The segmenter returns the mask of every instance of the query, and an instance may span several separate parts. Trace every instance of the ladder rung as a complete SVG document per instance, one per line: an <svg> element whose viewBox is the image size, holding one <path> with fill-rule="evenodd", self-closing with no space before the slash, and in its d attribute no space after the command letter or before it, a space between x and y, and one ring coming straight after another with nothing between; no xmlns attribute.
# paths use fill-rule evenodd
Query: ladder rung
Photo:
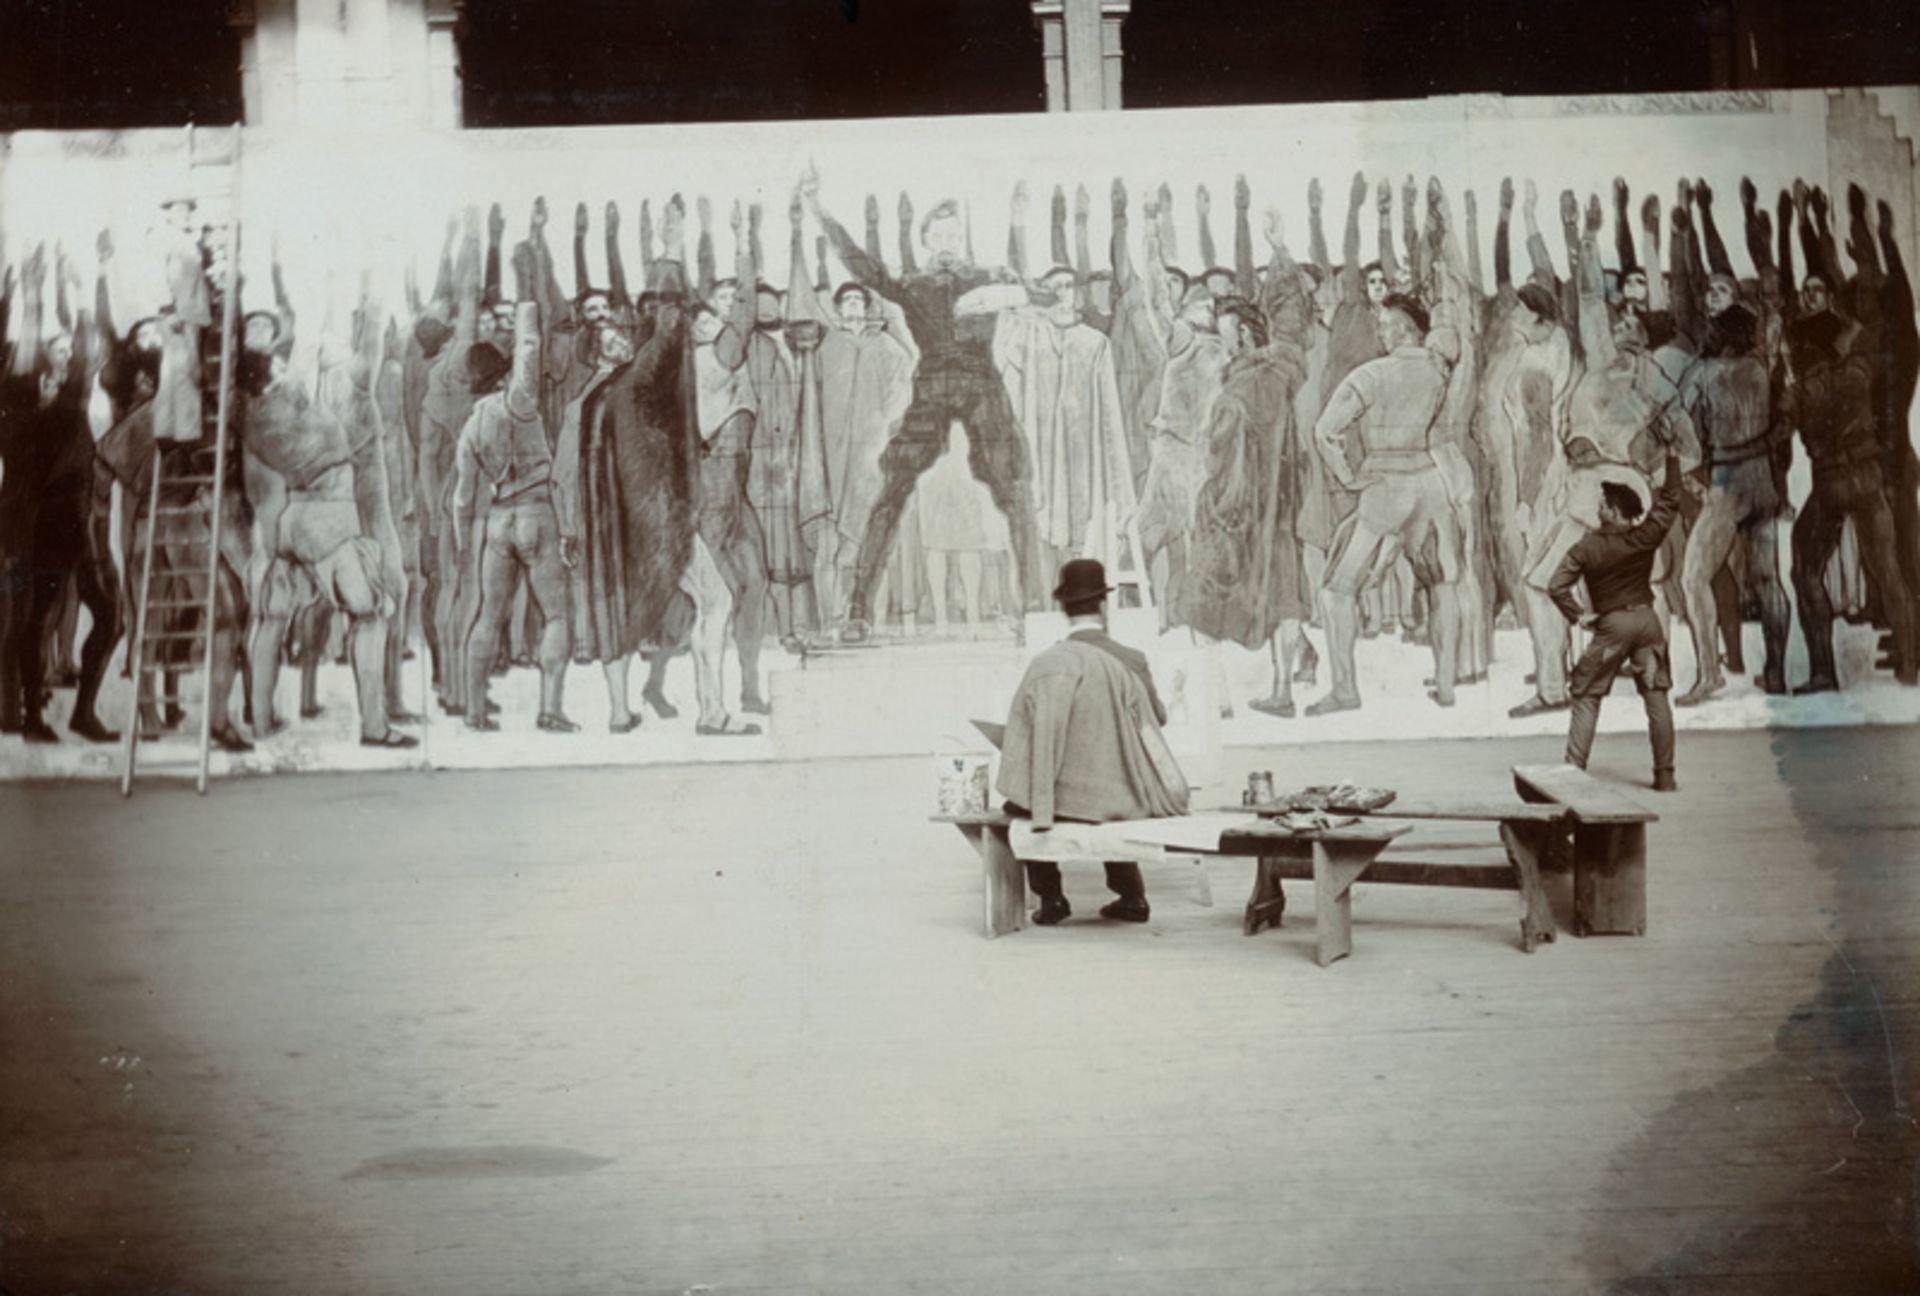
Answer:
<svg viewBox="0 0 1920 1296"><path fill-rule="evenodd" d="M163 485L210 485L218 481L217 477L211 474L194 474L187 475L163 476Z"/></svg>
<svg viewBox="0 0 1920 1296"><path fill-rule="evenodd" d="M207 599L193 599L191 600L149 600L145 606L149 611L175 609L202 609L206 607Z"/></svg>
<svg viewBox="0 0 1920 1296"><path fill-rule="evenodd" d="M187 506L163 506L156 511L156 516L210 516L211 512L210 508L202 505L191 505Z"/></svg>
<svg viewBox="0 0 1920 1296"><path fill-rule="evenodd" d="M149 632L144 636L146 641L150 643L166 641L170 642L192 640L198 640L204 637L202 630L191 630L187 631L169 631Z"/></svg>

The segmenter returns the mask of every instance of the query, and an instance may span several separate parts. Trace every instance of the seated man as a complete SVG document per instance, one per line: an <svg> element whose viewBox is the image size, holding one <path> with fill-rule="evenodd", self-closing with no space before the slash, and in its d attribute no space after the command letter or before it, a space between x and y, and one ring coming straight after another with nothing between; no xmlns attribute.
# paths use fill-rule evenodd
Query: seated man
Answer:
<svg viewBox="0 0 1920 1296"><path fill-rule="evenodd" d="M1070 915L1057 861L1063 857L1047 839L1057 823L1090 825L1186 814L1189 794L1158 727L1167 718L1143 654L1114 642L1106 633L1106 601L1111 589L1099 560L1075 559L1064 564L1054 596L1069 617L1069 637L1033 659L1014 697L1003 741L997 787L1015 820L1009 837L1016 857L1025 859L1029 884L1041 903L1032 920L1038 925L1055 925ZM1150 912L1137 862L1107 861L1107 884L1120 898L1101 909L1102 917L1131 922L1147 922Z"/></svg>

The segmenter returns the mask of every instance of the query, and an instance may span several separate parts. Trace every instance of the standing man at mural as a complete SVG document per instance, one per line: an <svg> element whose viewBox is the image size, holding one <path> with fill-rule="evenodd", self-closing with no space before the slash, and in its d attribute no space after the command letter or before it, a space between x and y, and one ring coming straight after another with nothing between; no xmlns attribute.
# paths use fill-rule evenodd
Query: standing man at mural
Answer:
<svg viewBox="0 0 1920 1296"><path fill-rule="evenodd" d="M1415 246L1409 257L1421 266L1420 285L1425 296L1449 321L1442 333L1446 345L1447 385L1433 440L1433 455L1446 484L1460 551L1457 624L1451 631L1458 644L1457 683L1484 682L1491 654L1492 614L1489 592L1493 583L1481 530L1482 509L1476 494L1476 451L1470 436L1480 341L1476 304L1467 285L1467 267L1447 198L1437 178L1431 178L1427 194L1427 222L1423 238L1408 234ZM1429 593L1440 577L1417 551L1406 554L1419 588ZM1407 204L1409 225L1417 193L1409 181ZM1436 649L1439 642L1439 627L1432 625L1436 612L1429 619Z"/></svg>
<svg viewBox="0 0 1920 1296"><path fill-rule="evenodd" d="M1917 682L1913 610L1896 556L1896 536L1883 475L1884 452L1877 430L1873 404L1871 360L1854 349L1861 330L1851 325L1834 338L1815 327L1819 319L1802 321L1790 338L1790 368L1781 420L1799 433L1812 467L1812 487L1792 527L1792 573L1809 660L1809 679L1793 691L1798 694L1834 691L1839 687L1832 638L1833 609L1827 590L1827 570L1846 522L1852 521L1859 537L1861 558L1875 587L1892 639L1892 659L1898 681L1911 685Z"/></svg>
<svg viewBox="0 0 1920 1296"><path fill-rule="evenodd" d="M1305 345L1310 309L1274 213L1269 216L1267 233L1275 258L1267 279L1265 310L1244 299L1230 298L1216 304L1219 333L1229 356L1223 389L1211 412L1206 438L1207 474L1195 515L1189 624L1209 641L1228 640L1257 651L1273 642L1279 662L1272 696L1252 703L1256 710L1286 718L1295 714L1291 691L1293 666L1308 611L1306 578L1295 530L1299 508L1303 457L1295 421L1295 396L1306 375Z"/></svg>
<svg viewBox="0 0 1920 1296"><path fill-rule="evenodd" d="M754 392L756 411L747 495L762 528L766 572L777 634L788 649L798 648L802 632L813 627L812 556L803 523L810 520L822 502L801 499L803 452L818 454L819 447L803 447L799 437L800 393L798 363L786 337L785 302L780 291L762 280L753 285L753 325L746 344L746 371ZM767 264L760 239L761 206L754 204L749 211L748 235L752 263L757 271ZM800 265L799 279L804 280L804 251L795 228L788 262Z"/></svg>
<svg viewBox="0 0 1920 1296"><path fill-rule="evenodd" d="M1325 594L1332 686L1329 693L1306 709L1310 717L1361 708L1353 652L1359 635L1359 597L1370 575L1390 560L1394 545L1419 558L1429 574L1436 669L1431 698L1441 706L1451 706L1457 666L1458 584L1462 559L1447 481L1432 452L1432 440L1447 394L1452 322L1446 317L1431 337L1427 311L1409 298L1389 297L1381 314L1389 354L1355 368L1332 394L1314 431L1318 449L1331 476L1359 498L1331 557ZM1358 424L1364 453L1358 474L1348 463L1346 436Z"/></svg>
<svg viewBox="0 0 1920 1296"><path fill-rule="evenodd" d="M801 274L793 281L794 318L826 324L818 353L822 429L832 523L823 530L815 583L822 619L837 628L845 626L851 592L857 580L858 558L883 482L882 455L912 403L919 352L899 304L859 283L845 282L825 305ZM797 194L791 215L797 229L804 209ZM911 209L905 209L903 228L911 226Z"/></svg>
<svg viewBox="0 0 1920 1296"><path fill-rule="evenodd" d="M1586 769L1602 703L1623 666L1631 671L1646 708L1653 756L1654 791L1676 792L1674 723L1668 695L1671 685L1666 636L1652 602L1651 573L1658 549L1677 516L1683 487L1681 463L1669 454L1663 484L1652 511L1643 519L1639 495L1618 481L1603 484L1598 528L1573 545L1551 578L1551 597L1561 616L1589 630L1593 635L1574 672L1572 714L1565 759L1578 769ZM1584 581L1591 610L1583 609L1573 592Z"/></svg>
<svg viewBox="0 0 1920 1296"><path fill-rule="evenodd" d="M1122 415L1137 492L1143 502L1148 498L1144 483L1151 464L1152 417L1156 409L1167 352L1155 324L1151 303L1152 284L1160 272L1149 258L1144 273L1135 267L1130 242L1129 196L1123 181L1116 179L1112 184L1110 258L1112 270L1111 319L1108 328L1120 390ZM1145 224L1149 239L1157 222L1151 211Z"/></svg>
<svg viewBox="0 0 1920 1296"><path fill-rule="evenodd" d="M324 386L315 400L287 361L287 338L268 355L243 349L239 365L246 493L254 512L252 570L249 583L255 615L250 644L252 707L255 726L267 732L276 727L274 697L281 655L291 616L323 597L350 617L350 656L358 697L362 746L411 749L418 740L389 728L384 680L388 626L405 586L396 584L382 544L363 530L355 464L356 446ZM381 333L370 328L361 345L377 353ZM372 356L364 352L347 362L372 369ZM323 336L320 370L331 368Z"/></svg>
<svg viewBox="0 0 1920 1296"><path fill-rule="evenodd" d="M461 227L457 215L447 223L431 298L425 301L412 300L418 296L410 261L407 272L411 324L406 328L401 373L401 414L412 459L407 477L412 490L413 529L418 550L419 581L410 587L409 600L415 610L430 657L432 689L443 697L448 664L439 635L439 600L442 586L440 563L440 502L430 490L425 407L431 373L451 337L454 312L454 254Z"/></svg>
<svg viewBox="0 0 1920 1296"><path fill-rule="evenodd" d="M86 410L96 348L90 312L82 312L74 330L43 339L43 298L47 269L44 247L36 249L21 272L23 335L15 346L0 398L0 457L6 475L0 484L0 565L11 557L10 612L4 644L6 697L0 701L0 719L30 743L57 743L58 737L43 719L46 635L67 581L72 578L93 621L83 653L83 674L69 728L88 741L112 741L92 709L116 634L117 616L112 586L100 583L98 565L88 560L93 443ZM53 273L78 293L77 273L62 253Z"/></svg>
<svg viewBox="0 0 1920 1296"><path fill-rule="evenodd" d="M1062 264L1049 270L1039 281L1033 304L1000 313L993 341L994 358L1027 439L1041 539L1050 552L1118 561L1118 521L1135 513L1132 467L1128 458L1111 346L1107 337L1081 320L1075 270Z"/></svg>
<svg viewBox="0 0 1920 1296"><path fill-rule="evenodd" d="M613 379L629 370L635 351L623 332L609 321L588 327L596 361L590 380L565 409L553 465L553 498L569 580L570 645L575 662L601 662L609 694L609 732L622 735L640 726L640 715L629 704L629 668L640 641L630 631L629 608L636 595L630 583L649 556L628 550L630 517L624 488L629 482L623 450L614 437L608 401L633 396L628 387L613 388Z"/></svg>
<svg viewBox="0 0 1920 1296"><path fill-rule="evenodd" d="M994 312L984 306L960 310L966 295L991 285L1006 287L1005 279L974 267L965 254L966 234L959 205L948 199L923 217L920 233L932 263L928 270L896 280L884 264L866 253L843 226L819 207L817 174L810 170L800 181L802 196L854 278L900 305L922 357L916 373L914 399L882 456L882 486L860 552L849 612L849 633L857 639L871 620L871 594L914 484L944 449L950 423L958 419L966 433L972 473L987 485L1006 520L1019 569L1023 600L1031 607L1044 579L1032 497L1032 464L992 356Z"/></svg>
<svg viewBox="0 0 1920 1296"><path fill-rule="evenodd" d="M1565 439L1554 438L1554 456L1541 490L1525 585L1536 675L1536 695L1510 710L1510 717L1521 718L1569 707L1566 620L1554 613L1553 583L1568 550L1599 526L1603 484L1610 481L1636 492L1647 489L1646 472L1665 448L1680 455L1688 471L1699 462L1691 421L1679 405L1679 388L1647 351L1643 317L1629 310L1610 322L1598 246L1600 211L1596 201L1590 206L1577 269L1582 335L1587 341L1587 365L1574 384ZM1663 559L1656 553L1655 580L1663 579ZM1539 292L1530 284L1522 292Z"/></svg>
<svg viewBox="0 0 1920 1296"><path fill-rule="evenodd" d="M471 366L477 344L493 337L492 313L482 311L479 209L468 207L454 278L453 330L429 368L421 421L420 488L432 519L436 557L431 599L437 635L445 659L439 682L441 707L448 716L468 715L466 645L478 607L478 574L472 567L482 546L471 536L456 533L457 520L453 508L458 438L468 421L476 397ZM485 496L476 501L477 512L486 508Z"/></svg>
<svg viewBox="0 0 1920 1296"><path fill-rule="evenodd" d="M641 242L648 280L636 309L636 346L631 361L620 362L620 338L603 332L603 345L613 368L604 383L590 387L580 404L574 465L563 440L555 488L570 495L564 510L574 527L574 656L603 661L611 690L625 687L625 658L636 652L650 654L650 672L642 697L665 720L678 716L664 692L666 666L674 654L691 644L704 732L729 732L718 679L731 603L726 585L695 528L699 460L682 235L683 204L676 195L662 214L663 257L654 259L650 238ZM623 732L638 713L620 714L625 695L615 691L609 726Z"/></svg>
<svg viewBox="0 0 1920 1296"><path fill-rule="evenodd" d="M542 678L537 728L552 733L577 733L579 726L565 716L563 702L568 651L567 594L560 529L553 502L551 448L540 412L540 361L543 345L539 303L532 297L539 265L532 246L524 242L514 248L513 267L517 287L513 351L508 372L501 372L498 351L481 350L476 375L479 397L459 439L454 494L456 541L471 535L477 494L485 490L493 500L480 541L480 608L466 645L469 728L495 730L499 725L486 712L488 680L512 611L515 580L525 578L540 621L538 661Z"/></svg>
<svg viewBox="0 0 1920 1296"><path fill-rule="evenodd" d="M1726 687L1715 650L1719 623L1713 587L1714 576L1738 542L1745 546L1747 579L1760 601L1766 659L1760 682L1765 693L1785 694L1784 658L1791 612L1777 572L1784 503L1775 461L1782 448L1771 407L1770 376L1759 355L1758 319L1737 301L1737 285L1729 275L1701 276L1691 256L1691 218L1684 204L1674 211L1676 331L1695 342L1700 358L1681 383L1681 399L1701 437L1707 485L1685 549L1683 579L1698 671L1694 686L1674 701L1681 706L1697 705Z"/></svg>
<svg viewBox="0 0 1920 1296"><path fill-rule="evenodd" d="M1042 903L1032 917L1036 925L1055 926L1072 914L1061 884L1059 862L1081 858L1091 835L1084 826L1186 814L1189 795L1158 730L1168 715L1155 690L1145 655L1113 641L1106 632L1106 598L1113 591L1098 560L1076 559L1064 564L1054 594L1068 618L1068 638L1037 656L1027 669L1010 706L996 786L1014 820L1009 839L1016 857L1025 861L1029 886ZM1104 866L1108 888L1118 897L1099 912L1111 921L1148 922L1150 910L1138 862L1109 860Z"/></svg>
<svg viewBox="0 0 1920 1296"><path fill-rule="evenodd" d="M137 591L134 560L143 493L139 488L145 472L150 470L154 451L152 398L157 390L160 355L160 325L156 316L136 320L123 338L113 326L107 267L115 253L110 232L102 230L98 244L101 268L98 290L99 329L108 356L98 381L107 398L107 427L97 428L95 482L92 506L93 548L101 579L112 582L122 632L131 627ZM150 730L159 731L160 718L153 715ZM125 663L122 675L131 678L132 666Z"/></svg>
<svg viewBox="0 0 1920 1296"><path fill-rule="evenodd" d="M700 534L726 582L732 598L732 630L741 676L741 710L748 713L766 715L771 711L761 692L759 658L764 642L768 592L766 539L748 492L759 407L747 362L754 325L757 269L738 202L731 218L736 247L736 278L716 284L694 311L692 327L697 422L701 441L698 512Z"/></svg>
<svg viewBox="0 0 1920 1296"><path fill-rule="evenodd" d="M1920 458L1913 448L1911 425L1916 389L1920 382L1920 324L1916 323L1915 293L1896 235L1892 207L1882 200L1877 204L1877 232L1885 270L1882 286L1881 316L1883 327L1878 363L1882 379L1876 421L1883 457L1883 475L1890 501L1896 559L1907 588L1909 609L1920 618Z"/></svg>
<svg viewBox="0 0 1920 1296"><path fill-rule="evenodd" d="M1559 316L1558 299L1536 283L1512 285L1509 233L1513 186L1504 180L1494 248L1496 291L1488 306L1486 350L1472 432L1485 465L1486 509L1497 584L1518 621L1532 631L1533 600L1527 580L1528 556L1547 520L1540 515L1552 502L1541 498L1550 472L1561 462L1568 399L1574 376L1571 339ZM1564 656L1553 658L1553 644L1564 644L1564 630L1556 626L1545 642L1535 639L1535 679L1546 681L1540 695L1563 705Z"/></svg>
<svg viewBox="0 0 1920 1296"><path fill-rule="evenodd" d="M1182 274L1162 263L1170 253L1163 242L1164 223L1150 214L1145 235L1147 306L1164 360L1156 407L1150 422L1152 433L1140 524L1142 546L1149 560L1164 553L1163 625L1188 625L1190 551L1197 501L1207 470L1206 427L1222 388L1230 357L1217 332L1212 295L1203 284L1190 284Z"/></svg>

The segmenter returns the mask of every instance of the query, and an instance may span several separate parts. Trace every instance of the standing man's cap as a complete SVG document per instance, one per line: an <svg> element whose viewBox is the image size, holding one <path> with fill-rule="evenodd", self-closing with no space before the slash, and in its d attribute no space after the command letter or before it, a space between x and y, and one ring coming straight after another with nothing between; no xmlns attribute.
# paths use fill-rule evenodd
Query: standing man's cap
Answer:
<svg viewBox="0 0 1920 1296"><path fill-rule="evenodd" d="M1080 602L1103 597L1112 592L1113 587L1107 583L1103 565L1098 559L1072 559L1061 567L1058 586L1053 592L1056 600L1063 603Z"/></svg>

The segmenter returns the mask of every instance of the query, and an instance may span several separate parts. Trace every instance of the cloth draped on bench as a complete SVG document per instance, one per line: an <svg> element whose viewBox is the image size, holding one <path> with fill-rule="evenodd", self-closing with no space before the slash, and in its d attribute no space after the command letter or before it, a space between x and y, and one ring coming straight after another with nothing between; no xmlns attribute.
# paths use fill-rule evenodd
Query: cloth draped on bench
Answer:
<svg viewBox="0 0 1920 1296"><path fill-rule="evenodd" d="M1049 831L1035 831L1029 818L1012 817L1008 826L1009 845L1016 860L1061 863L1117 861L1152 862L1176 856L1218 852L1221 830L1258 822L1249 816L1203 814L1120 821L1098 824L1056 822Z"/></svg>

